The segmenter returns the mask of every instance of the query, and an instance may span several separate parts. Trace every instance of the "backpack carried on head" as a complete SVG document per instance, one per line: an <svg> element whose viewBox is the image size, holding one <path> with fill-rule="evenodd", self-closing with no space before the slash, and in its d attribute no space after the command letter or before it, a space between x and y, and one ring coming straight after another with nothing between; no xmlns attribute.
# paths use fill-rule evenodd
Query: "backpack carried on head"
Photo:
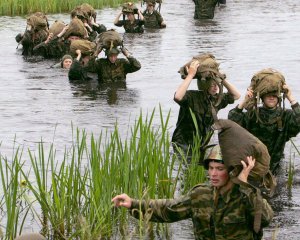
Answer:
<svg viewBox="0 0 300 240"><path fill-rule="evenodd" d="M131 2L126 2L128 3L124 3L122 7L122 10L123 14L130 13L134 14L138 14L138 9L135 5L135 4Z"/></svg>
<svg viewBox="0 0 300 240"><path fill-rule="evenodd" d="M96 22L96 16L97 14L95 10L91 5L87 3L82 3L84 4L80 5L80 9L90 17L93 17Z"/></svg>
<svg viewBox="0 0 300 240"><path fill-rule="evenodd" d="M82 21L81 21L77 17L73 18L69 24L69 28L68 29L63 36L66 40L68 37L73 35L76 36L83 38L87 35L87 31Z"/></svg>
<svg viewBox="0 0 300 240"><path fill-rule="evenodd" d="M267 191L266 195L273 196L276 185L276 181L274 177L269 169L270 165L270 156L267 148L260 140L245 129L236 123L230 120L220 119L215 121L213 128L215 130L219 130L218 136L222 154L223 160L228 169L232 169L231 173L230 173L232 177L237 177L243 167L241 161L246 161L247 156L251 156L256 159L254 168L251 171L248 178L250 182L253 182L258 187Z"/></svg>
<svg viewBox="0 0 300 240"><path fill-rule="evenodd" d="M57 20L50 26L49 30L50 31L48 32L53 34L53 36L57 36L64 28L66 26L64 22L59 20Z"/></svg>
<svg viewBox="0 0 300 240"><path fill-rule="evenodd" d="M70 49L70 54L74 56L76 55L76 50L80 50L83 56L84 55L91 55L95 52L96 48L96 44L95 43L88 40L78 39L80 40L74 40L71 42Z"/></svg>
<svg viewBox="0 0 300 240"><path fill-rule="evenodd" d="M100 34L99 34L97 42L97 46L98 50L99 50L106 49L104 50L120 47L118 46L123 46L123 40L121 36L118 32L113 29L111 29L107 31Z"/></svg>
<svg viewBox="0 0 300 240"><path fill-rule="evenodd" d="M27 18L27 24L30 25L35 32L42 30L46 30L48 29L48 25L47 18L46 18L42 16L38 13L36 14L34 14Z"/></svg>
<svg viewBox="0 0 300 240"><path fill-rule="evenodd" d="M283 85L285 85L285 79L283 75L278 71L271 68L267 68L260 71L255 74L254 75L251 80L251 85L250 83L249 89L253 90L253 98L249 100L246 104L245 108L248 110L257 110L255 111L257 118L258 121L262 122L262 121L259 117L258 110L258 106L260 102L260 100L264 95L269 93L273 93L277 96L279 101L279 105L281 106L281 102L283 102L283 107L284 109L284 104L285 92L283 88Z"/></svg>
<svg viewBox="0 0 300 240"><path fill-rule="evenodd" d="M221 96L223 92L223 86L222 81L226 78L225 74L220 73L219 68L219 63L216 61L215 56L209 53L205 53L193 57L192 60L187 63L179 69L178 73L180 73L182 79L185 79L188 73L187 72L186 68L190 66L190 64L194 61L198 61L199 65L196 75L195 74L194 79L198 79L197 83L198 87L198 89L205 91L207 91L211 83L211 80L214 80L218 86L220 91L218 96L222 97ZM216 106L220 103L221 99L220 97L217 102Z"/></svg>

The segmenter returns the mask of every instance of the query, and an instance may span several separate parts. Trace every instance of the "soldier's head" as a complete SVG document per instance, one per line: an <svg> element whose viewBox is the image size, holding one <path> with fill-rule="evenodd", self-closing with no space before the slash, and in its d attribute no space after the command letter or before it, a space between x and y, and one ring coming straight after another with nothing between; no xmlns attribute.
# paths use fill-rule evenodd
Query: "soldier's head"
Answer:
<svg viewBox="0 0 300 240"><path fill-rule="evenodd" d="M120 53L119 49L118 49L114 47L110 49L107 49L105 53L111 63L115 63L118 57L119 52Z"/></svg>
<svg viewBox="0 0 300 240"><path fill-rule="evenodd" d="M214 79L210 78L204 80L200 79L197 79L197 81L198 89L203 91L209 94L210 95L214 96L219 93L219 87Z"/></svg>
<svg viewBox="0 0 300 240"><path fill-rule="evenodd" d="M261 96L261 98L265 107L271 109L272 109L276 108L279 102L280 96L277 91L272 91L274 92L270 92L265 94Z"/></svg>
<svg viewBox="0 0 300 240"><path fill-rule="evenodd" d="M155 5L156 2L153 0L148 0L146 1L147 9L149 12L153 12Z"/></svg>
<svg viewBox="0 0 300 240"><path fill-rule="evenodd" d="M228 170L223 161L220 146L216 145L211 148L207 149L204 159L204 168L208 170L209 177L210 179L211 185L215 187L220 188L226 185L230 179Z"/></svg>
<svg viewBox="0 0 300 240"><path fill-rule="evenodd" d="M71 66L73 62L73 59L71 55L66 54L66 55L63 56L61 62L61 67L65 69L70 69Z"/></svg>

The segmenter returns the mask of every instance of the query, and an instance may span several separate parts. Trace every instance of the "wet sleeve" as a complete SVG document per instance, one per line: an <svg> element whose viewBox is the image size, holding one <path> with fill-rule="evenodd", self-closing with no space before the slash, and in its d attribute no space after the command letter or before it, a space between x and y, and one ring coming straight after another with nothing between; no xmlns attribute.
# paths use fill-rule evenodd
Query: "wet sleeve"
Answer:
<svg viewBox="0 0 300 240"><path fill-rule="evenodd" d="M163 22L163 18L159 12L156 12L156 15L158 23L161 24Z"/></svg>
<svg viewBox="0 0 300 240"><path fill-rule="evenodd" d="M243 112L243 110L238 108L238 106L235 107L235 108L229 111L228 115L228 119L233 121L239 124L240 126L245 127L245 121L246 113Z"/></svg>
<svg viewBox="0 0 300 240"><path fill-rule="evenodd" d="M115 25L115 26L122 27L124 25L124 21L123 20L119 20Z"/></svg>
<svg viewBox="0 0 300 240"><path fill-rule="evenodd" d="M129 60L125 62L125 68L126 74L129 73L135 72L139 70L141 67L141 65L139 61L135 58L131 56L127 58Z"/></svg>
<svg viewBox="0 0 300 240"><path fill-rule="evenodd" d="M74 81L78 80L79 81L85 81L89 79L86 72L84 70L82 66L78 60L76 59L75 59L72 64L69 71L68 76L68 77L70 81Z"/></svg>
<svg viewBox="0 0 300 240"><path fill-rule="evenodd" d="M260 192L259 195L258 195L253 188L249 186L249 188L246 183L245 185L240 185L240 190L243 195L244 195L247 207L247 212L251 218L253 220L254 220L256 212L258 211L259 215L261 212L261 226L262 228L268 226L272 220L274 215L274 213L271 207L267 201L267 200L261 197ZM257 209L256 207L260 205L261 206L261 210Z"/></svg>
<svg viewBox="0 0 300 240"><path fill-rule="evenodd" d="M289 111L288 123L288 132L289 138L294 137L300 132L300 106L298 102L291 106L292 107L292 111Z"/></svg>
<svg viewBox="0 0 300 240"><path fill-rule="evenodd" d="M139 218L141 213L144 219L148 219L155 222L167 222L169 223L178 221L192 217L192 212L190 196L187 195L177 199L165 199L151 200L147 203L146 201L133 200L132 205L130 212L135 218Z"/></svg>
<svg viewBox="0 0 300 240"><path fill-rule="evenodd" d="M97 26L93 25L92 28L92 29L98 33L99 34L106 31L107 29L103 24L99 24L99 26Z"/></svg>

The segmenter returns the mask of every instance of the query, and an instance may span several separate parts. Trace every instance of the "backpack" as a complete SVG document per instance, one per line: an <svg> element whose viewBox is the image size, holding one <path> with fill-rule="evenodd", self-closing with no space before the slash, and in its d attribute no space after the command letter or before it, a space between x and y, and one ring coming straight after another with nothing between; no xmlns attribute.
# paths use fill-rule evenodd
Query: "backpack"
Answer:
<svg viewBox="0 0 300 240"><path fill-rule="evenodd" d="M197 81L198 89L206 91L209 87L212 79L216 82L220 90L219 95L220 96L215 106L219 105L221 101L221 96L223 92L223 88L222 81L226 78L225 74L220 73L219 68L219 63L216 61L215 56L209 53L205 53L193 57L192 60L191 60L179 69L178 73L180 73L182 79L185 79L188 73L187 74L186 67L190 66L191 62L195 61L199 61L199 66L196 74L193 78L199 80Z"/></svg>
<svg viewBox="0 0 300 240"><path fill-rule="evenodd" d="M47 24L47 20L44 18L34 14L32 15L31 16L27 18L27 24L30 25L35 32L42 30L47 30L48 26Z"/></svg>
<svg viewBox="0 0 300 240"><path fill-rule="evenodd" d="M121 36L118 32L113 29L111 29L107 31L100 34L99 34L97 42L97 45L102 49L110 49L114 47L115 48L119 46L123 46L123 40Z"/></svg>
<svg viewBox="0 0 300 240"><path fill-rule="evenodd" d="M48 32L53 34L53 36L57 36L63 29L66 26L64 22L59 20L57 20L50 26L49 30L50 31Z"/></svg>
<svg viewBox="0 0 300 240"><path fill-rule="evenodd" d="M82 21L80 20L76 17L74 17L69 24L69 28L67 30L64 35L64 38L67 39L68 37L73 35L76 36L83 38L87 35L87 31Z"/></svg>
<svg viewBox="0 0 300 240"><path fill-rule="evenodd" d="M94 53L96 49L96 44L94 42L90 42L89 40L78 39L80 40L74 40L71 42L70 49L70 55L71 53L74 57L76 54L76 50L81 50L82 55L90 55Z"/></svg>
<svg viewBox="0 0 300 240"><path fill-rule="evenodd" d="M126 3L124 3L122 7L122 12L125 13L129 13L138 14L138 9L135 5L134 3L130 2Z"/></svg>
<svg viewBox="0 0 300 240"><path fill-rule="evenodd" d="M237 177L243 167L241 163L242 160L246 162L246 157L251 156L255 158L255 166L251 171L249 175L249 181L253 183L256 186L267 191L267 195L272 196L274 192L276 185L276 181L274 177L269 169L270 165L270 156L267 148L260 140L238 124L230 120L224 119L220 119L215 121L213 128L215 130L219 130L218 134L219 142L223 158L224 163L228 169L232 170L230 174L233 177Z"/></svg>

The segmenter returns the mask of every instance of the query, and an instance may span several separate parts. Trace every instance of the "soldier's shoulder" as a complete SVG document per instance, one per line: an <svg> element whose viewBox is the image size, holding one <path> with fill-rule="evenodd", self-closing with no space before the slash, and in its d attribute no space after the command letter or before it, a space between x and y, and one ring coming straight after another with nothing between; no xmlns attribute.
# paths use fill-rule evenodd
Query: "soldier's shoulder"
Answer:
<svg viewBox="0 0 300 240"><path fill-rule="evenodd" d="M212 191L212 187L209 185L205 183L200 183L202 184L198 184L194 186L193 187L191 190L192 191L196 191L194 192L199 191Z"/></svg>

